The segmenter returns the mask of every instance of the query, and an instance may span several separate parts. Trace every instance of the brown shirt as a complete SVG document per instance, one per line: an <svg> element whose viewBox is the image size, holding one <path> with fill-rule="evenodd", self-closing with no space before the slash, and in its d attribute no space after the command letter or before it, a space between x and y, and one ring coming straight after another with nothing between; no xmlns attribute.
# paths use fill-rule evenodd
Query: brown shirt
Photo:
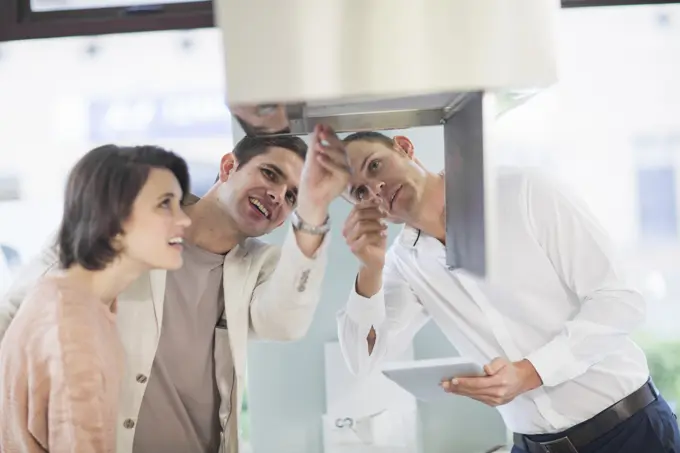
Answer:
<svg viewBox="0 0 680 453"><path fill-rule="evenodd" d="M42 278L23 303L0 345L0 450L4 453L72 453L106 453L115 451L115 433L120 381L123 369L123 353L115 323L115 307L111 307L87 292L75 287L62 276Z"/></svg>
<svg viewBox="0 0 680 453"><path fill-rule="evenodd" d="M167 273L162 330L157 351L142 402L134 438L133 453L216 453L219 448L221 428L218 414L220 402L215 373L214 358L214 341L215 329L224 311L223 274L224 255L214 254L189 244L185 244L183 268Z"/></svg>

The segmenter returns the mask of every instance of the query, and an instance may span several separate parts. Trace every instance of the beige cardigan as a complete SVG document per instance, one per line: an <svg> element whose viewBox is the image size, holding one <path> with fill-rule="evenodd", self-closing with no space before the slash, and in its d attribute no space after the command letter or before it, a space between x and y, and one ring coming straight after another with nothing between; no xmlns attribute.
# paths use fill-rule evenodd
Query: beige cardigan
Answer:
<svg viewBox="0 0 680 453"><path fill-rule="evenodd" d="M27 296L0 345L0 451L7 453L71 453L114 453L116 446L116 421L124 359L115 319L115 309L88 293L71 285L61 276L43 277Z"/></svg>

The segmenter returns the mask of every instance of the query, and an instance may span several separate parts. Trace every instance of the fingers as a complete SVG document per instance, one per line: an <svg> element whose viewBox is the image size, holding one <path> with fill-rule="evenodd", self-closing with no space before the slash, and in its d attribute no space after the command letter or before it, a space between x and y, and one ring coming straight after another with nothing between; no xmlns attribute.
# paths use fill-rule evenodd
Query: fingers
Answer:
<svg viewBox="0 0 680 453"><path fill-rule="evenodd" d="M376 231L370 231L352 236L346 240L348 246L352 249L356 248L357 250L361 250L361 248L369 245L373 245L381 247L385 244L387 234L386 230L381 229Z"/></svg>
<svg viewBox="0 0 680 453"><path fill-rule="evenodd" d="M495 375L508 365L511 363L506 359L498 357L494 359L488 364L484 366L484 370L487 375Z"/></svg>
<svg viewBox="0 0 680 453"><path fill-rule="evenodd" d="M451 384L457 388L461 389L464 391L471 391L471 392L483 390L500 386L505 385L504 376L496 374L497 375L482 377L456 378L451 380Z"/></svg>
<svg viewBox="0 0 680 453"><path fill-rule="evenodd" d="M342 171L351 174L351 169L344 145L331 128L323 125L316 125L312 140L312 148L314 156L325 156L323 163L331 165L326 168L332 171Z"/></svg>
<svg viewBox="0 0 680 453"><path fill-rule="evenodd" d="M459 395L471 398L482 402L491 406L498 406L511 401L514 397L511 393L511 387L505 375L506 373L487 377L465 378L460 378L442 382L441 385L445 392Z"/></svg>
<svg viewBox="0 0 680 453"><path fill-rule="evenodd" d="M320 125L319 132L319 137L322 142L322 144L335 149L344 149L344 145L337 135L333 129L328 126Z"/></svg>
<svg viewBox="0 0 680 453"><path fill-rule="evenodd" d="M449 381L442 381L442 387L446 391L467 396L476 395L483 395L492 396L496 394L498 389L507 385L503 376L495 375L496 376L464 378L455 378Z"/></svg>
<svg viewBox="0 0 680 453"><path fill-rule="evenodd" d="M367 204L357 205L350 213L345 222L345 228L343 232L355 227L357 223L364 221L375 221L377 222L383 220L387 215L379 208L377 204L373 204L365 203Z"/></svg>
<svg viewBox="0 0 680 453"><path fill-rule="evenodd" d="M370 211L379 213L383 217L387 217L387 211L383 207L382 200L374 197L359 201L354 204L353 208L348 217L349 219L362 214L358 214L363 211Z"/></svg>
<svg viewBox="0 0 680 453"><path fill-rule="evenodd" d="M351 174L351 169L344 151L338 151L323 149L316 153L316 159L329 170L335 172L339 171L347 174Z"/></svg>
<svg viewBox="0 0 680 453"><path fill-rule="evenodd" d="M340 172L349 174L349 166L335 160L326 154L318 154L316 157L319 163L330 172Z"/></svg>
<svg viewBox="0 0 680 453"><path fill-rule="evenodd" d="M353 211L345 222L342 233L348 243L354 242L361 236L365 234L386 234L387 224L384 222L385 214L376 208L371 209L358 209Z"/></svg>
<svg viewBox="0 0 680 453"><path fill-rule="evenodd" d="M367 222L359 225L355 228L348 232L345 236L347 243L350 244L356 241L361 237L368 235L369 236L374 236L384 238L387 236L387 225L376 222Z"/></svg>
<svg viewBox="0 0 680 453"><path fill-rule="evenodd" d="M443 381L441 385L445 392L459 395L469 397L489 405L494 406L505 404L512 400L517 394L518 383L516 375L513 371L511 364L507 359L496 358L484 368L489 376L479 377L461 377Z"/></svg>
<svg viewBox="0 0 680 453"><path fill-rule="evenodd" d="M386 240L382 233L377 234L366 234L362 235L355 240L348 243L350 249L353 254L357 254L369 247L384 248L385 240Z"/></svg>
<svg viewBox="0 0 680 453"><path fill-rule="evenodd" d="M348 217L348 219L361 218L371 218L375 215L383 217L386 217L387 213L382 207L379 201L373 200L365 200L357 203L353 208Z"/></svg>

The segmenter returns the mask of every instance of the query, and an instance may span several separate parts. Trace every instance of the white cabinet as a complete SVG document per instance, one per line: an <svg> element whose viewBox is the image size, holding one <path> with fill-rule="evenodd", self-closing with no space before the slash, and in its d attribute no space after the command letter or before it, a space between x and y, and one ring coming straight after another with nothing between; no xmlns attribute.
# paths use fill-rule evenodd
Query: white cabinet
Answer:
<svg viewBox="0 0 680 453"><path fill-rule="evenodd" d="M359 380L348 371L337 342L325 344L326 412L323 416L324 453L415 453L419 452L418 441L418 414L416 399L380 373ZM414 352L410 349L395 360L411 360Z"/></svg>

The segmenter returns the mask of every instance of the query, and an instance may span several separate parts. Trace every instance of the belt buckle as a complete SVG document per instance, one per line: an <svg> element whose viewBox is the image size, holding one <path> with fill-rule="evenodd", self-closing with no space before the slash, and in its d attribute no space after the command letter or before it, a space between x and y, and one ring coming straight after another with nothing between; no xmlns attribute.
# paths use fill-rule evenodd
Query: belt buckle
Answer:
<svg viewBox="0 0 680 453"><path fill-rule="evenodd" d="M543 442L539 443L545 453L578 453L578 451L571 441L568 437L564 437L553 441Z"/></svg>

